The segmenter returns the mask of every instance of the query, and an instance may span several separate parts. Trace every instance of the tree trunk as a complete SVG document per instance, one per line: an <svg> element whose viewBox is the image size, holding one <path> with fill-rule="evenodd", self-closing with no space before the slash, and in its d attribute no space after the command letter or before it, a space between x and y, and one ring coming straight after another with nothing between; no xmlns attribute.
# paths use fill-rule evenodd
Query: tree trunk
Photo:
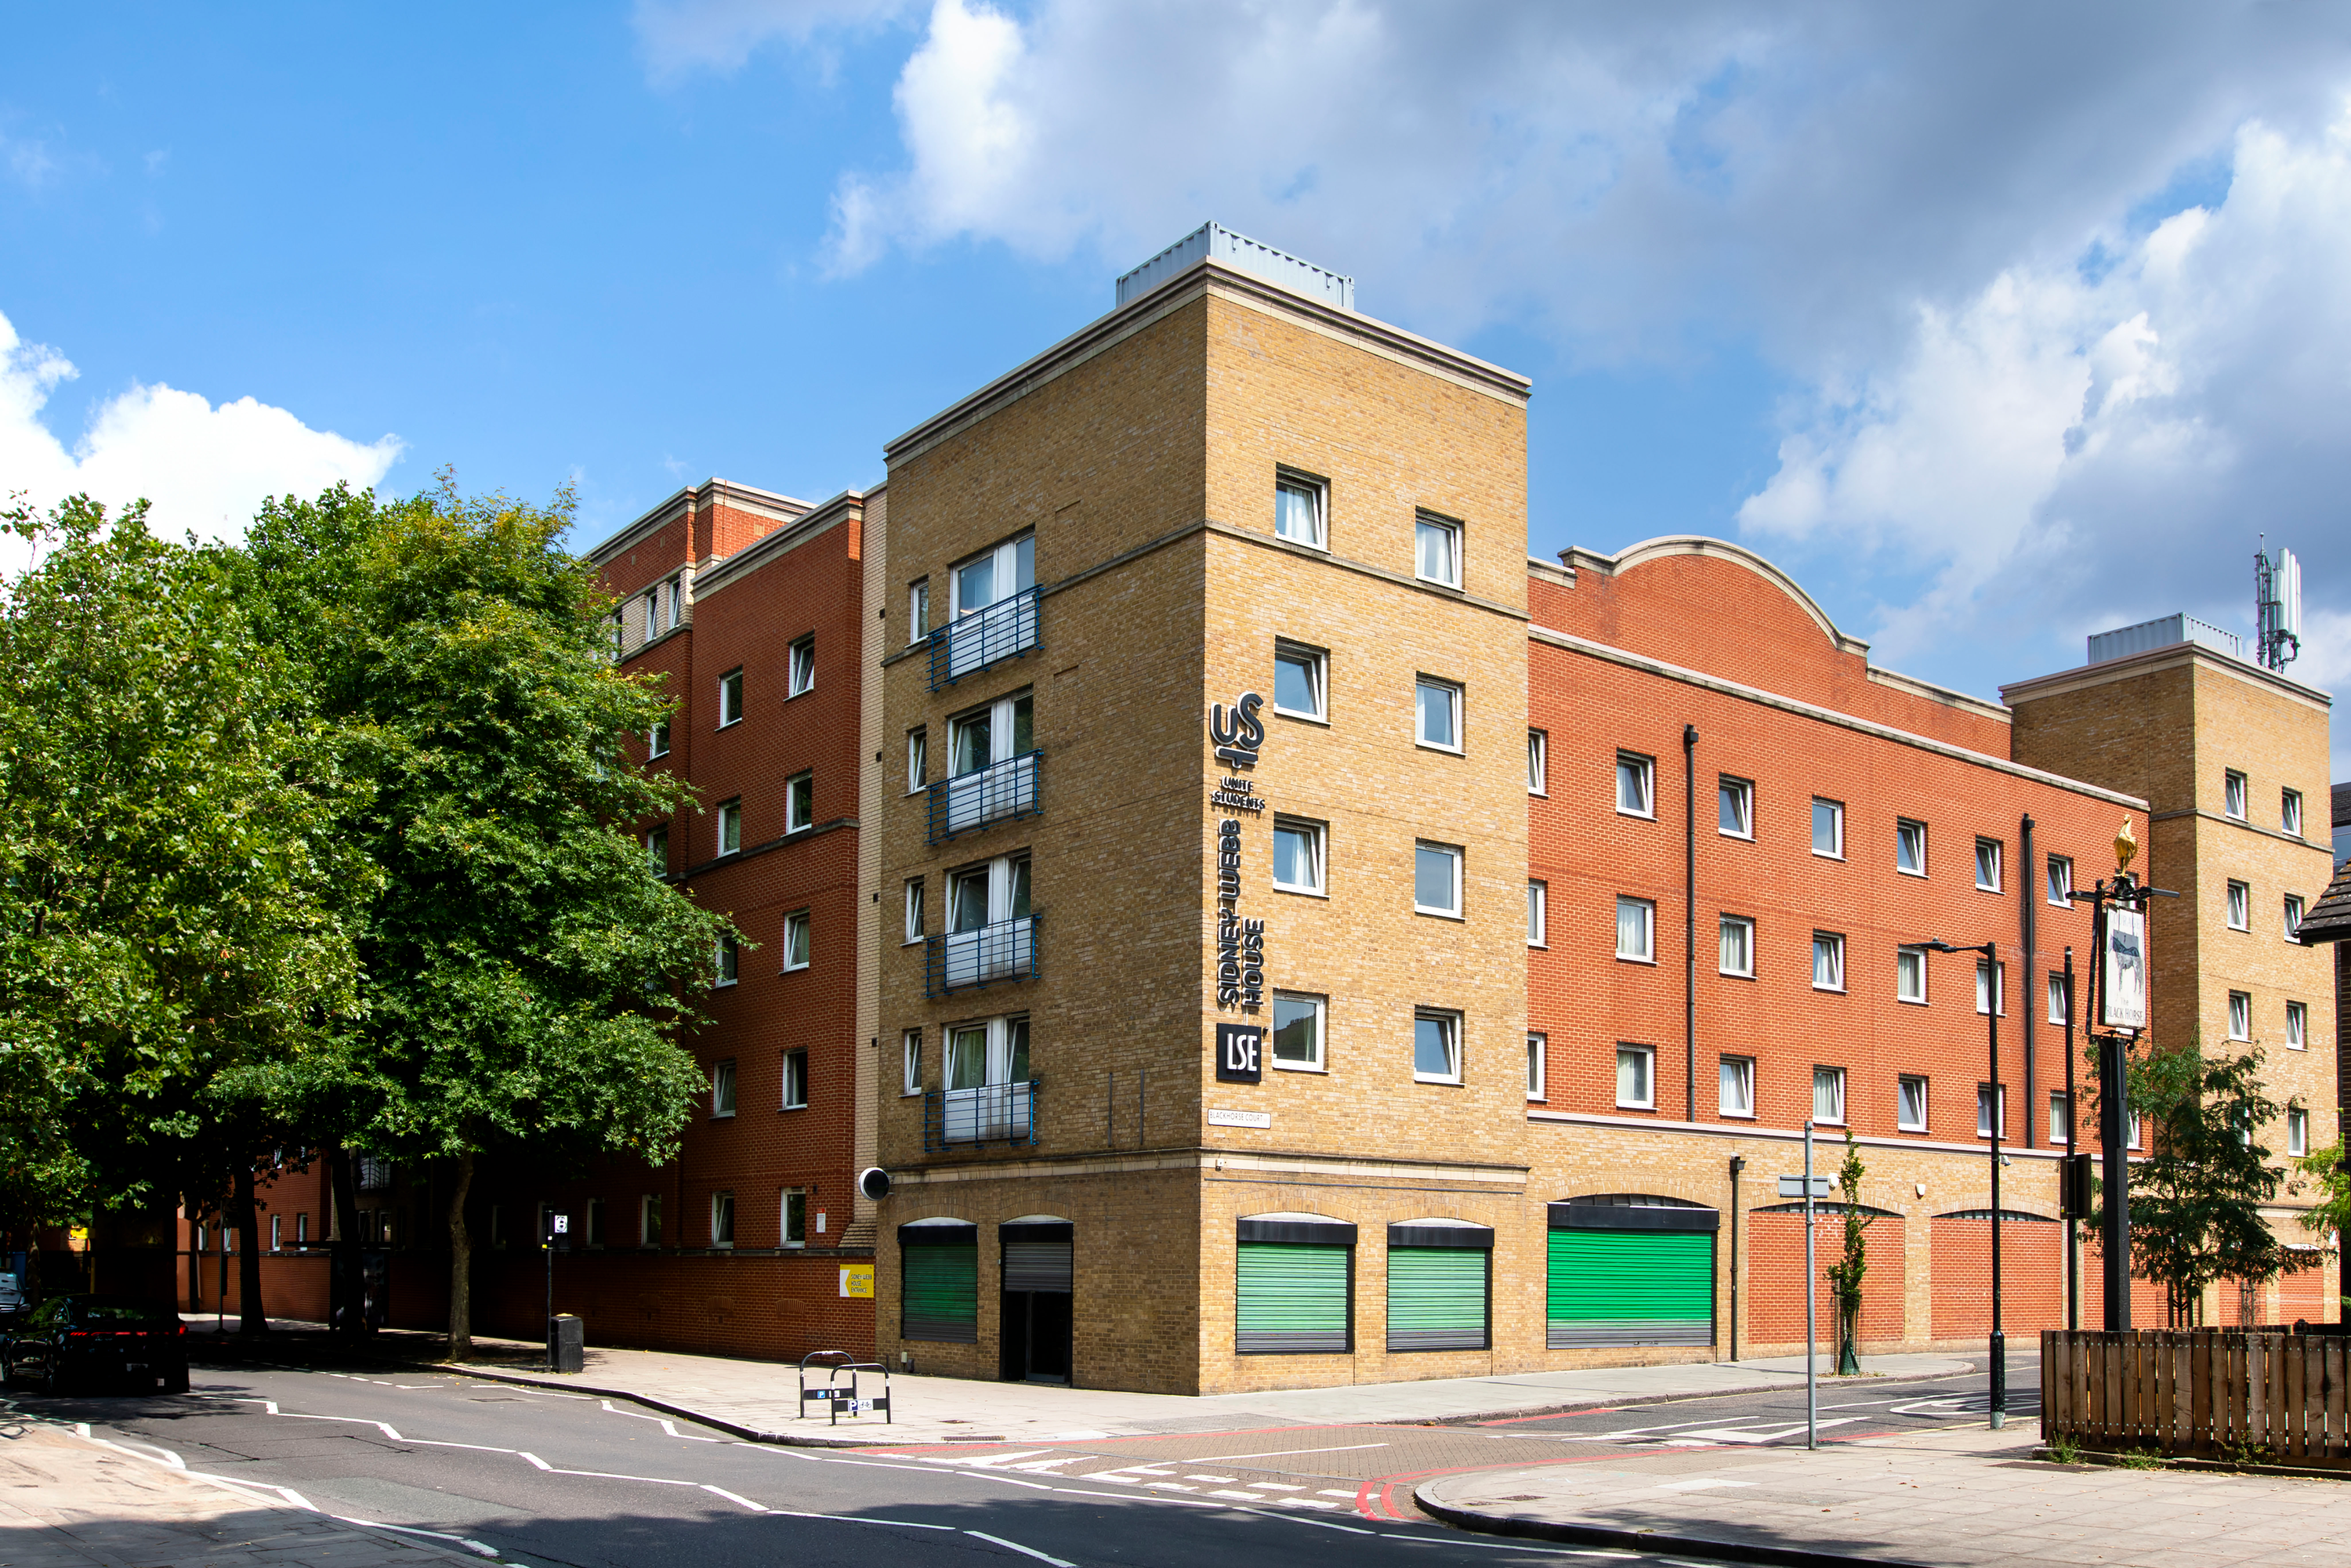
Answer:
<svg viewBox="0 0 2351 1568"><path fill-rule="evenodd" d="M233 1182L233 1219L238 1237L238 1276L241 1307L240 1333L259 1336L269 1332L261 1287L261 1264L255 1176L250 1161L239 1163Z"/></svg>
<svg viewBox="0 0 2351 1568"><path fill-rule="evenodd" d="M465 1211L474 1173L475 1155L469 1151L458 1156L456 1175L448 1208L450 1250L450 1294L448 1322L448 1359L455 1361L471 1358L472 1349L470 1328L470 1241Z"/></svg>

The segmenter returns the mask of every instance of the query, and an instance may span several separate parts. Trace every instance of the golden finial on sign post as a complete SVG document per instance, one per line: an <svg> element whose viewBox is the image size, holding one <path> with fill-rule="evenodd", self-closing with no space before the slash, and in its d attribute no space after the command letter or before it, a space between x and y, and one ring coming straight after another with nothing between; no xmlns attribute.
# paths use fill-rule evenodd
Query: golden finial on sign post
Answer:
<svg viewBox="0 0 2351 1568"><path fill-rule="evenodd" d="M2131 818L2126 814L2113 843L2117 859L2117 875L2126 874L2138 847L2133 830Z"/></svg>

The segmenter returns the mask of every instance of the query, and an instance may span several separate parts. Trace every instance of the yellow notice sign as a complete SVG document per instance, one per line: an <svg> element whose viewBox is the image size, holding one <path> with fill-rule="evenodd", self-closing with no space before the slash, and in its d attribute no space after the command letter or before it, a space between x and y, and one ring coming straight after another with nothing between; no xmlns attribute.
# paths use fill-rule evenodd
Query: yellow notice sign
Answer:
<svg viewBox="0 0 2351 1568"><path fill-rule="evenodd" d="M874 1270L872 1264L842 1265L840 1269L840 1295L844 1298L857 1298L871 1299L874 1296Z"/></svg>

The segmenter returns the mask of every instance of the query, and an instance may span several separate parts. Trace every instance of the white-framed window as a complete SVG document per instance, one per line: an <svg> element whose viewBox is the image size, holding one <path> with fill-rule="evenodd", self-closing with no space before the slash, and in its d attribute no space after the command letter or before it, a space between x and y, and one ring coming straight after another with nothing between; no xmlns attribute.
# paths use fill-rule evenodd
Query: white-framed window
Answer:
<svg viewBox="0 0 2351 1568"><path fill-rule="evenodd" d="M650 644L660 633L660 593L657 586L645 591L642 596L642 618L644 642Z"/></svg>
<svg viewBox="0 0 2351 1568"><path fill-rule="evenodd" d="M2072 906L2074 862L2070 857L2051 854L2046 860L2046 900L2052 906L2067 907Z"/></svg>
<svg viewBox="0 0 2351 1568"><path fill-rule="evenodd" d="M1541 947L1547 945L1547 883L1539 880L1530 880L1527 885L1528 945L1531 947Z"/></svg>
<svg viewBox="0 0 2351 1568"><path fill-rule="evenodd" d="M1416 744L1422 747L1456 752L1463 751L1462 688L1457 684L1424 674L1416 678Z"/></svg>
<svg viewBox="0 0 2351 1568"><path fill-rule="evenodd" d="M2046 1141L2051 1146L2065 1146L2070 1144L2069 1112L2068 1097L2063 1091L2052 1092L2048 1097L2048 1113Z"/></svg>
<svg viewBox="0 0 2351 1568"><path fill-rule="evenodd" d="M1416 575L1422 580L1454 588L1462 586L1462 528L1459 523L1421 513L1416 518Z"/></svg>
<svg viewBox="0 0 2351 1568"><path fill-rule="evenodd" d="M1818 857L1844 859L1844 808L1841 802L1816 797L1812 800L1812 852Z"/></svg>
<svg viewBox="0 0 2351 1568"><path fill-rule="evenodd" d="M1914 946L1897 948L1896 960L1896 1001L1925 1005L1928 1000L1928 954L1924 948Z"/></svg>
<svg viewBox="0 0 2351 1568"><path fill-rule="evenodd" d="M2307 1022L2307 1005L2302 1001L2291 1001L2285 1002L2285 1044L2288 1049L2300 1051L2307 1048L2308 1027Z"/></svg>
<svg viewBox="0 0 2351 1568"><path fill-rule="evenodd" d="M1845 1069L1839 1067L1816 1065L1813 1071L1813 1119L1820 1123L1841 1124L1844 1121L1846 1077Z"/></svg>
<svg viewBox="0 0 2351 1568"><path fill-rule="evenodd" d="M714 1063L712 1071L711 1113L714 1118L735 1116L737 1110L737 1062L729 1059Z"/></svg>
<svg viewBox="0 0 2351 1568"><path fill-rule="evenodd" d="M1277 1070L1325 1071L1325 999L1320 997L1276 991L1272 998L1271 1063Z"/></svg>
<svg viewBox="0 0 2351 1568"><path fill-rule="evenodd" d="M2230 991L2228 995L2228 1040L2246 1042L2252 1039L2252 999L2250 994L2242 991Z"/></svg>
<svg viewBox="0 0 2351 1568"><path fill-rule="evenodd" d="M1844 991L1845 939L1842 935L1815 932L1813 938L1813 988L1817 990Z"/></svg>
<svg viewBox="0 0 2351 1568"><path fill-rule="evenodd" d="M720 936L716 947L714 987L731 987L737 983L739 965L739 950L737 938L731 935Z"/></svg>
<svg viewBox="0 0 2351 1568"><path fill-rule="evenodd" d="M2053 971L2046 976L2047 1020L2050 1024L2062 1026L2067 1022L2070 1016L2071 999L2067 977L2063 971Z"/></svg>
<svg viewBox="0 0 2351 1568"><path fill-rule="evenodd" d="M1753 1058L1745 1056L1723 1056L1719 1061L1719 1113L1726 1117L1750 1118L1755 1114L1755 1062Z"/></svg>
<svg viewBox="0 0 2351 1568"><path fill-rule="evenodd" d="M2281 823L2283 832L2294 837L2303 837L2303 798L2300 791L2290 789L2282 789Z"/></svg>
<svg viewBox="0 0 2351 1568"><path fill-rule="evenodd" d="M1277 817L1273 828L1272 885L1278 890L1318 895L1326 894L1325 868L1327 829L1324 823Z"/></svg>
<svg viewBox="0 0 2351 1568"><path fill-rule="evenodd" d="M1655 904L1653 901L1620 895L1616 902L1616 958L1629 961L1654 962Z"/></svg>
<svg viewBox="0 0 2351 1568"><path fill-rule="evenodd" d="M624 657L627 650L627 633L625 610L617 609L612 613L609 622L611 642L611 655L615 663Z"/></svg>
<svg viewBox="0 0 2351 1568"><path fill-rule="evenodd" d="M1325 651L1278 638L1275 646L1274 710L1280 714L1327 723L1327 686L1328 655Z"/></svg>
<svg viewBox="0 0 2351 1568"><path fill-rule="evenodd" d="M808 1237L808 1194L805 1189L785 1188L779 1193L779 1247L789 1249L805 1248Z"/></svg>
<svg viewBox="0 0 2351 1568"><path fill-rule="evenodd" d="M1646 1046L1621 1043L1616 1046L1616 1090L1615 1103L1618 1108L1648 1110L1654 1108L1654 1049Z"/></svg>
<svg viewBox="0 0 2351 1568"><path fill-rule="evenodd" d="M2291 1157L2305 1157L2309 1153L2309 1114L2306 1109L2290 1107L2286 1112L2286 1155Z"/></svg>
<svg viewBox="0 0 2351 1568"><path fill-rule="evenodd" d="M808 968L810 961L810 913L807 910L786 915L784 919L782 945L782 971L787 972Z"/></svg>
<svg viewBox="0 0 2351 1568"><path fill-rule="evenodd" d="M2224 811L2227 816L2241 821L2245 820L2248 814L2248 793L2246 774L2234 770L2226 770L2224 774Z"/></svg>
<svg viewBox="0 0 2351 1568"><path fill-rule="evenodd" d="M2134 1150L2141 1148L2141 1134L2142 1131L2140 1113L2135 1108L2127 1111L2126 1147Z"/></svg>
<svg viewBox="0 0 2351 1568"><path fill-rule="evenodd" d="M306 1249L309 1241L309 1215L306 1210L296 1214L296 1246L298 1249ZM597 1203L601 1200L590 1200Z"/></svg>
<svg viewBox="0 0 2351 1568"><path fill-rule="evenodd" d="M665 876L668 872L668 832L666 827L656 827L647 831L643 841L648 870L655 876Z"/></svg>
<svg viewBox="0 0 2351 1568"><path fill-rule="evenodd" d="M1277 469L1274 499L1274 530L1278 538L1316 549L1327 549L1326 506L1329 486L1322 481L1293 471Z"/></svg>
<svg viewBox="0 0 2351 1568"><path fill-rule="evenodd" d="M710 1201L710 1245L715 1249L730 1249L735 1244L735 1204L733 1192L721 1190L712 1194Z"/></svg>
<svg viewBox="0 0 2351 1568"><path fill-rule="evenodd" d="M1526 1098L1529 1102L1542 1102L1546 1097L1545 1084L1547 1047L1547 1037L1539 1031L1527 1034L1527 1068Z"/></svg>
<svg viewBox="0 0 2351 1568"><path fill-rule="evenodd" d="M1923 1133L1928 1130L1928 1079L1923 1075L1904 1074L1897 1077L1897 1130Z"/></svg>
<svg viewBox="0 0 2351 1568"><path fill-rule="evenodd" d="M1421 1009L1415 1014L1414 1075L1416 1082L1459 1083L1462 1080L1461 1014L1448 1010Z"/></svg>
<svg viewBox="0 0 2351 1568"><path fill-rule="evenodd" d="M788 1111L808 1108L809 1101L809 1053L804 1048L783 1052L780 1109Z"/></svg>
<svg viewBox="0 0 2351 1568"><path fill-rule="evenodd" d="M951 936L1031 916L1031 862L1026 852L1018 852L948 873L946 884L946 925Z"/></svg>
<svg viewBox="0 0 2351 1568"><path fill-rule="evenodd" d="M925 879L918 877L906 879L904 885L904 943L909 945L920 942L926 936Z"/></svg>
<svg viewBox="0 0 2351 1568"><path fill-rule="evenodd" d="M1725 914L1719 917L1719 973L1728 976L1752 978L1755 973L1755 921L1751 918Z"/></svg>
<svg viewBox="0 0 2351 1568"><path fill-rule="evenodd" d="M814 638L812 634L799 639L789 644L788 672L788 699L812 690L815 681Z"/></svg>
<svg viewBox="0 0 2351 1568"><path fill-rule="evenodd" d="M1619 751L1616 758L1615 771L1616 787L1615 810L1619 814L1653 819L1655 814L1655 760L1643 755Z"/></svg>
<svg viewBox="0 0 2351 1568"><path fill-rule="evenodd" d="M670 751L670 721L665 718L654 723L648 732L648 760L666 757Z"/></svg>
<svg viewBox="0 0 2351 1568"><path fill-rule="evenodd" d="M1751 781L1722 775L1719 779L1718 797L1719 833L1723 836L1751 840L1754 835L1754 787Z"/></svg>
<svg viewBox="0 0 2351 1568"><path fill-rule="evenodd" d="M908 595L909 643L920 643L927 637L932 628L929 581L925 578L909 584Z"/></svg>
<svg viewBox="0 0 2351 1568"><path fill-rule="evenodd" d="M2284 895L2283 900L2283 935L2288 941L2299 944L2299 933L2304 915L2304 904L2302 895L2290 894Z"/></svg>
<svg viewBox="0 0 2351 1568"><path fill-rule="evenodd" d="M813 774L804 772L790 779L787 784L787 798L786 830L788 834L806 831L813 823Z"/></svg>
<svg viewBox="0 0 2351 1568"><path fill-rule="evenodd" d="M1547 731L1531 728L1528 733L1528 790L1531 796L1547 796Z"/></svg>
<svg viewBox="0 0 2351 1568"><path fill-rule="evenodd" d="M2226 916L2229 928L2242 931L2250 931L2250 888L2248 883L2230 879L2226 884L2227 911Z"/></svg>
<svg viewBox="0 0 2351 1568"><path fill-rule="evenodd" d="M661 1195L648 1194L641 1196L640 1206L639 1245L647 1248L658 1248L663 1242L663 1207Z"/></svg>
<svg viewBox="0 0 2351 1568"><path fill-rule="evenodd" d="M2002 845L2000 841L1978 838L1975 846L1975 865L1976 885L1980 890L1997 893L2002 889Z"/></svg>
<svg viewBox="0 0 2351 1568"><path fill-rule="evenodd" d="M949 777L961 778L1034 750L1034 691L1025 689L949 719Z"/></svg>
<svg viewBox="0 0 2351 1568"><path fill-rule="evenodd" d="M1928 874L1927 844L1927 824L1910 820L1896 820L1896 869L1899 873L1922 877Z"/></svg>
<svg viewBox="0 0 2351 1568"><path fill-rule="evenodd" d="M718 712L717 727L725 728L741 721L744 716L744 671L738 667L718 677Z"/></svg>
<svg viewBox="0 0 2351 1568"><path fill-rule="evenodd" d="M1986 1138L1992 1137L1995 1091L1991 1084L1979 1084L1977 1100L1977 1136ZM2005 1115L2005 1088L2003 1084L1997 1094L1999 1115L1999 1135L2003 1141L2009 1136Z"/></svg>
<svg viewBox="0 0 2351 1568"><path fill-rule="evenodd" d="M906 737L906 792L911 795L922 792L928 786L927 748L926 728L917 727L908 731Z"/></svg>
<svg viewBox="0 0 2351 1568"><path fill-rule="evenodd" d="M923 1089L923 1032L919 1028L902 1030L902 1096L911 1096L920 1094Z"/></svg>
<svg viewBox="0 0 2351 1568"><path fill-rule="evenodd" d="M721 804L716 810L716 854L721 857L739 853L742 843L742 806L738 800Z"/></svg>
<svg viewBox="0 0 2351 1568"><path fill-rule="evenodd" d="M1416 842L1415 908L1416 913L1458 918L1462 913L1462 851L1459 847L1422 841Z"/></svg>
<svg viewBox="0 0 2351 1568"><path fill-rule="evenodd" d="M980 612L1035 585L1034 533L1029 530L954 567L950 572L950 597L955 619Z"/></svg>
<svg viewBox="0 0 2351 1568"><path fill-rule="evenodd" d="M1980 1015L1995 1014L2005 1016L2005 963L1995 964L1980 958L1976 965L1976 1012Z"/></svg>
<svg viewBox="0 0 2351 1568"><path fill-rule="evenodd" d="M268 1250L272 1252L279 1252L284 1249L281 1231L283 1216L273 1214L270 1218L270 1227Z"/></svg>
<svg viewBox="0 0 2351 1568"><path fill-rule="evenodd" d="M604 1199L591 1197L586 1201L584 1218L584 1244L590 1249L601 1249L607 1242Z"/></svg>

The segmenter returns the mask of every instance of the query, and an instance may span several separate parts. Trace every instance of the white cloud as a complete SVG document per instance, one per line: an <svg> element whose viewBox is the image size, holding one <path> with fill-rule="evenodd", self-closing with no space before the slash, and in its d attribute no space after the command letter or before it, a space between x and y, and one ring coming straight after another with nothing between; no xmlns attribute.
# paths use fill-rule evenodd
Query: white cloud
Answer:
<svg viewBox="0 0 2351 1568"><path fill-rule="evenodd" d="M0 487L45 509L69 495L83 491L116 508L142 497L152 502L151 527L174 538L183 531L215 539L239 537L265 497L283 494L313 495L341 481L364 489L380 482L403 449L394 435L367 444L308 427L289 412L246 397L214 406L201 396L162 384L138 384L99 404L81 438L69 450L40 418L55 386L78 373L54 349L22 342L11 322L0 315Z"/></svg>
<svg viewBox="0 0 2351 1568"><path fill-rule="evenodd" d="M1761 544L1813 554L1854 552L1928 575L1923 592L1886 610L1876 630L1878 654L1896 664L1955 647L1999 647L2035 668L2078 659L2081 633L2179 610L2250 631L2251 559L2260 533L2303 554L2312 607L2298 677L2331 683L2351 672L2351 531L2341 501L2351 485L2351 103L2332 125L2303 137L2251 122L2237 134L2226 199L2175 214L2137 236L2113 226L2093 237L2102 270L2051 260L2011 267L1954 312L1922 306L1903 351L1842 388L1828 384L1794 419L1773 478L1741 508L1740 523Z"/></svg>

